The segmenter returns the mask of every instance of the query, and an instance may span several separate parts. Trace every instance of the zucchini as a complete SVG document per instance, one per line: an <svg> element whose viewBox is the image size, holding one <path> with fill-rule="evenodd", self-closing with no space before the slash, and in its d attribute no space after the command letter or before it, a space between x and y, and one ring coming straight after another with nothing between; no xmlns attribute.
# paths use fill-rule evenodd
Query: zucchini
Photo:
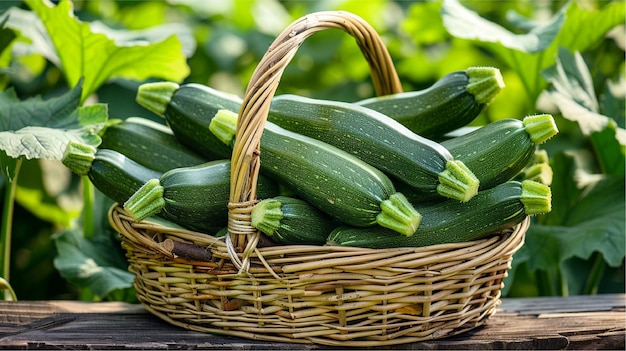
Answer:
<svg viewBox="0 0 626 351"><path fill-rule="evenodd" d="M466 125L473 121L497 95L505 87L502 76L498 68L488 67L471 67L465 70L450 72L441 78L431 86L423 90L403 92L384 96L369 98L354 103L382 113L396 120L418 134L430 139L435 139L449 132Z"/></svg>
<svg viewBox="0 0 626 351"><path fill-rule="evenodd" d="M378 225L392 229L405 235L412 235L418 226L421 216L407 200L403 194L396 191L393 183L386 174L349 153L322 141L287 130L267 120L260 142L260 165L262 173L293 190L300 197L337 220L353 225L362 227ZM233 147L236 128L237 113L221 109L216 116L212 118L212 128L225 144Z"/></svg>
<svg viewBox="0 0 626 351"><path fill-rule="evenodd" d="M125 210L137 221L156 215L190 229L212 234L227 225L230 187L230 160L213 160L200 165L173 169L145 182L123 205ZM265 198L278 196L278 186L273 182L262 176L258 178L258 198Z"/></svg>
<svg viewBox="0 0 626 351"><path fill-rule="evenodd" d="M122 121L107 126L101 134L102 142L98 148L115 150L119 152L149 168L162 172L175 168L197 165L209 161L206 157L202 156L185 146L176 138L168 127L146 118L136 117L130 117Z"/></svg>
<svg viewBox="0 0 626 351"><path fill-rule="evenodd" d="M331 218L326 214L305 201L297 198L282 196L271 198L263 199L252 208L251 219L252 226L256 228L269 237L274 243L288 245L306 244L311 245L323 245L331 231L337 227L339 223Z"/></svg>
<svg viewBox="0 0 626 351"><path fill-rule="evenodd" d="M498 233L519 223L527 216L551 211L551 192L549 187L543 184L528 180L520 182L516 181L509 181L487 190L480 191L476 196L466 203L453 200L447 200L434 204L415 204L416 208L423 216L421 223L415 234L410 237L403 236L384 228L360 228L348 226L342 226L335 229L328 237L327 245L349 246L369 248L376 248L417 247L440 244L463 242L482 239Z"/></svg>
<svg viewBox="0 0 626 351"><path fill-rule="evenodd" d="M480 189L487 189L508 180L512 179L531 162L539 145L558 133L558 129L552 116L548 114L528 116L522 120L509 118L495 121L464 135L441 142L441 145L450 151L454 158L460 160L473 171L480 182Z"/></svg>
<svg viewBox="0 0 626 351"><path fill-rule="evenodd" d="M181 85L171 82L155 82L153 83L146 83L139 86L136 100L140 105L165 118L170 128L183 144L211 160L230 158L231 152L230 148L219 141L213 134L208 132L208 128L212 118L219 109L227 109L233 111L238 111L241 105L241 99L235 96L218 91L207 86L193 83Z"/></svg>
<svg viewBox="0 0 626 351"><path fill-rule="evenodd" d="M82 176L86 176L91 181L95 188L102 192L104 195L117 202L122 203L130 197L146 182L150 179L161 177L161 172L156 171L142 165L127 157L123 154L114 150L106 149L97 149L89 145L79 143L70 140L65 150L61 162L73 172Z"/></svg>
<svg viewBox="0 0 626 351"><path fill-rule="evenodd" d="M326 142L352 154L411 186L413 191L426 195L437 193L442 196L467 202L478 191L479 181L461 161L454 160L450 152L436 142L414 133L398 122L376 111L350 103L307 98L295 95L283 95L273 98L268 120L286 129Z"/></svg>

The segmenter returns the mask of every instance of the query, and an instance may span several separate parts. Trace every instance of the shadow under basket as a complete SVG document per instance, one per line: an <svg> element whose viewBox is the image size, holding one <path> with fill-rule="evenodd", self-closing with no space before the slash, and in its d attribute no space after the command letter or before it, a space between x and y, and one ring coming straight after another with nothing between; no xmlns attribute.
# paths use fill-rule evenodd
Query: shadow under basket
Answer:
<svg viewBox="0 0 626 351"><path fill-rule="evenodd" d="M224 241L202 233L167 227L145 221L136 223L117 205L112 207L109 216L113 226L120 234L130 265L129 270L136 275L135 286L138 298L149 312L172 324L192 330L267 341L362 347L398 344L437 339L458 334L484 324L500 304L500 292L513 255L522 244L529 224L529 218L514 228L488 239L464 243L437 245L419 248L383 249L369 249L326 246L279 246L256 248L248 273L241 273L232 263ZM173 254L167 239L179 243L190 244L207 251L208 261L192 261Z"/></svg>

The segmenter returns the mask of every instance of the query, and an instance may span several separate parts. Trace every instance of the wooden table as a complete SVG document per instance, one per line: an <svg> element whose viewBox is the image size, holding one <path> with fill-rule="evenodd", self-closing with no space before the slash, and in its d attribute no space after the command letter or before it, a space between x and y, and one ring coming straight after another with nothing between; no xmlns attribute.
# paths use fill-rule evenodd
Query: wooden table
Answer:
<svg viewBox="0 0 626 351"><path fill-rule="evenodd" d="M131 349L154 350L187 349L256 350L327 349L323 346L264 342L194 332L170 325L148 313L139 305L111 302L92 303L72 301L23 301L19 302L0 302L0 349ZM607 294L591 296L522 298L503 299L503 304L485 325L466 333L445 339L389 347L389 349L575 349L605 349L624 350L626 330L626 294Z"/></svg>

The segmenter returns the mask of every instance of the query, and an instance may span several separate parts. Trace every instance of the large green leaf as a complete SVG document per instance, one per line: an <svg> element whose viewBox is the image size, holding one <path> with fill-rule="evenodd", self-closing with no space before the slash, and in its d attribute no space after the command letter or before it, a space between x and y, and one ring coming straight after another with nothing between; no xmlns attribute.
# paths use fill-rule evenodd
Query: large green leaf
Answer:
<svg viewBox="0 0 626 351"><path fill-rule="evenodd" d="M567 9L566 15L567 19L555 42L559 46L564 47L571 51L584 51L589 48L603 38L607 32L616 26L624 24L626 2L618 0L609 2L603 1L598 1L605 6L598 10L591 10L587 7L583 8L579 5L581 2L575 1L571 3Z"/></svg>
<svg viewBox="0 0 626 351"><path fill-rule="evenodd" d="M110 240L87 240L76 230L66 230L56 234L53 239L58 253L53 262L55 266L63 277L77 286L90 288L93 293L102 298L114 290L132 287L134 275L126 270L127 263L112 254L116 249Z"/></svg>
<svg viewBox="0 0 626 351"><path fill-rule="evenodd" d="M444 0L441 10L444 25L451 34L457 37L467 39L474 40L486 43L492 43L496 45L489 47L501 51L505 51L511 49L526 53L537 53L546 49L552 42L557 35L562 24L564 17L562 13L554 17L548 22L544 24L539 24L532 28L526 33L518 34L511 31L498 24L485 19L475 12L463 6L456 0Z"/></svg>
<svg viewBox="0 0 626 351"><path fill-rule="evenodd" d="M590 136L599 165L604 173L620 176L624 174L625 159L626 130L617 126L617 122L612 118L599 113L599 105L594 88L592 77L582 57L578 52L572 53L564 48L560 48L555 66L545 70L543 74L550 85L547 91L549 97L559 110L564 118L577 122L584 136Z"/></svg>
<svg viewBox="0 0 626 351"><path fill-rule="evenodd" d="M20 33L24 40L19 43L19 50L15 50L23 54L36 52L57 66L61 65L60 61L53 44L49 36L43 23L34 12L22 9L16 7L12 7L7 11L8 19L6 27L11 29ZM24 41L29 41L29 43L23 42Z"/></svg>
<svg viewBox="0 0 626 351"><path fill-rule="evenodd" d="M548 91L550 97L565 118L569 119L578 123L582 132L586 135L603 130L608 124L611 118L600 114L598 100L595 93L591 74L579 52L572 53L568 50L564 48L560 48L555 66L545 70L543 74L545 78L551 85ZM624 129L618 128L616 131L616 137L622 144L626 144L626 135Z"/></svg>
<svg viewBox="0 0 626 351"><path fill-rule="evenodd" d="M610 29L623 23L624 15L624 3L619 1L609 4L598 10L582 9L577 2L567 2L552 18L545 22L525 21L522 27L528 29L527 33L517 34L480 16L475 12L464 7L456 0L444 0L441 10L445 28L455 37L471 40L484 46L517 72L529 96L529 100L533 104L544 89L546 84L537 73L554 64L554 58L559 47L564 47L572 51L584 51L601 40ZM520 27L521 19L516 15L515 24Z"/></svg>
<svg viewBox="0 0 626 351"><path fill-rule="evenodd" d="M548 21L544 23L525 22L527 27L531 27L526 33L518 34L482 17L477 13L464 7L456 0L444 0L441 10L442 17L444 25L450 34L459 38L471 40L484 46L517 72L528 94L529 104L533 104L545 85L537 73L547 66L552 59L546 51L554 41L565 21L564 11L560 11Z"/></svg>
<svg viewBox="0 0 626 351"><path fill-rule="evenodd" d="M572 257L587 259L596 251L602 253L607 263L613 266L619 266L624 258L626 249L625 234L625 198L624 177L592 175L587 172L582 162L571 152L555 154L552 161L555 179L561 180L552 186L553 200L553 211L547 214L541 223L533 223L527 234L527 240L517 259L521 262L527 261L531 269L549 269L557 267L564 261Z"/></svg>
<svg viewBox="0 0 626 351"><path fill-rule="evenodd" d="M68 0L62 0L56 7L46 0L26 0L27 4L39 17L43 23L60 59L61 64L69 85L74 86L84 76L84 87L81 97L81 101L94 92L104 83L111 78L124 78L142 80L149 78L158 78L180 82L189 74L189 70L180 40L175 35L171 35L165 39L155 43L150 43L144 40L124 40L119 43L103 34L95 32L87 22L83 22L74 16L72 2Z"/></svg>
<svg viewBox="0 0 626 351"><path fill-rule="evenodd" d="M97 134L107 120L107 112L106 105L99 104L83 107L78 107L82 88L81 83L61 96L43 100L39 96L20 101L12 88L0 94L0 103L3 107L0 111L0 149L13 158L24 157L28 159L39 158L55 160L61 160L68 141L73 140L98 146L100 139Z"/></svg>
<svg viewBox="0 0 626 351"><path fill-rule="evenodd" d="M620 177L624 177L626 170L626 140L623 139L626 135L623 128L618 128L615 120L609 120L607 126L602 130L597 132L593 132L590 137L593 147L596 152L597 159L603 173L609 175Z"/></svg>

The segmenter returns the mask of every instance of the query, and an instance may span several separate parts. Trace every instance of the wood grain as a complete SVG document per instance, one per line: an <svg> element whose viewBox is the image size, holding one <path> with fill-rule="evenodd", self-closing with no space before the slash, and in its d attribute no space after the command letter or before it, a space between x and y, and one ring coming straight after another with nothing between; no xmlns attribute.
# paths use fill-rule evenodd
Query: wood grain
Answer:
<svg viewBox="0 0 626 351"><path fill-rule="evenodd" d="M132 349L155 350L189 349L226 350L279 350L328 349L323 346L266 342L194 332L170 325L145 311L142 306L117 302L104 302L94 303L71 301L19 301L15 302L0 302L0 349ZM590 296L521 298L505 298L495 315L491 316L486 325L460 335L443 339L381 348L385 349L458 350L550 349L623 350L625 345L626 327L626 294L607 294Z"/></svg>

